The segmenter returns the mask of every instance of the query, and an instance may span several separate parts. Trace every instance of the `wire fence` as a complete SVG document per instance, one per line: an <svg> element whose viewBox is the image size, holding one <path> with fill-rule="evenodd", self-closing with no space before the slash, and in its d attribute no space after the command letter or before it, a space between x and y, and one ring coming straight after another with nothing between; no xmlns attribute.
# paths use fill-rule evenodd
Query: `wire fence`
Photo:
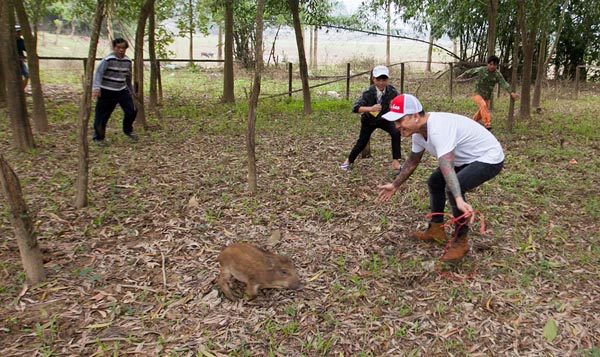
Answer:
<svg viewBox="0 0 600 357"><path fill-rule="evenodd" d="M430 71L426 71L426 61L408 61L389 65L390 73L390 84L394 85L400 92L410 93L421 96L445 98L449 99L469 96L473 90L473 81L455 81L461 69L457 69L455 64L450 62L432 62ZM165 97L178 96L192 97L200 93L222 93L223 73L222 60L212 59L191 60L187 59L160 59L161 76ZM369 85L371 66L347 64L343 65L328 66L323 70L311 72L309 78L312 96L353 100ZM284 66L274 66L266 67L263 73L263 87L261 91L261 99L302 96L302 86L298 66L288 63ZM40 69L43 83L82 87L81 85L87 59L72 57L40 57ZM599 93L600 84L596 82L544 80L542 89L543 97L549 99L577 99L578 95L594 95ZM235 90L237 96L248 97L251 90L252 72L236 68ZM145 85L149 86L149 80L145 79ZM193 66L188 65L193 62Z"/></svg>

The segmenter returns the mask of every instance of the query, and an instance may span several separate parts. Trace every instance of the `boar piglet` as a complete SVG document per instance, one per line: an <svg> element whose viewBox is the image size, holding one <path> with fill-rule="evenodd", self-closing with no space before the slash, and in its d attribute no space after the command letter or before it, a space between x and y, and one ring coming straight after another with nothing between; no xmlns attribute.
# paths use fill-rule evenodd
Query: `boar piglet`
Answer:
<svg viewBox="0 0 600 357"><path fill-rule="evenodd" d="M246 284L246 293L251 300L257 296L259 289L268 288L287 288L297 290L303 288L297 272L290 258L271 253L247 243L235 243L224 248L219 255L217 259L220 264L220 275L218 281L218 286L228 299L235 301L237 300L229 286L229 282L232 277Z"/></svg>

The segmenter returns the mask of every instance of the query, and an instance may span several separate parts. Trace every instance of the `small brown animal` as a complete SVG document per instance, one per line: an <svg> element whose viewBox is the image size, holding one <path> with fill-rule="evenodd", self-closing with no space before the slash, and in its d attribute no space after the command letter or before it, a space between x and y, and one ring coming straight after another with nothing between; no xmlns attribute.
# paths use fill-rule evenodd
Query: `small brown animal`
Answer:
<svg viewBox="0 0 600 357"><path fill-rule="evenodd" d="M232 277L246 284L246 293L251 300L256 297L259 289L268 288L287 288L299 290L303 287L296 270L290 258L271 253L246 243L235 243L224 248L219 255L217 259L220 264L220 275L218 281L218 286L228 299L235 302L237 299L233 294L229 286L229 282Z"/></svg>

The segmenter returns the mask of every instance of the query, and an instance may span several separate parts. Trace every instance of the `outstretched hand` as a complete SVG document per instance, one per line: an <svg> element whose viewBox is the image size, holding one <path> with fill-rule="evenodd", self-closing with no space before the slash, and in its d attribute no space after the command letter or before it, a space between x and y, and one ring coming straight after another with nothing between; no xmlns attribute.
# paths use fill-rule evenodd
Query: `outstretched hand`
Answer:
<svg viewBox="0 0 600 357"><path fill-rule="evenodd" d="M392 183L388 183L390 184L380 185L377 187L380 191L378 197L378 201L383 202L389 200L393 195L396 191L397 189Z"/></svg>

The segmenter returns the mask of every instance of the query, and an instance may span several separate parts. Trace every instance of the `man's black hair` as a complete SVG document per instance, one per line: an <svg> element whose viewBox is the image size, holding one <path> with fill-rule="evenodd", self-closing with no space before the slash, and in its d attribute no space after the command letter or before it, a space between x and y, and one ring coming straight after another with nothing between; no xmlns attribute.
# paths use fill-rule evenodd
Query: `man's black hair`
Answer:
<svg viewBox="0 0 600 357"><path fill-rule="evenodd" d="M115 38L112 42L112 46L113 48L117 46L116 45L123 43L125 43L127 49L129 46L128 41L123 38Z"/></svg>
<svg viewBox="0 0 600 357"><path fill-rule="evenodd" d="M493 55L492 55L488 57L487 61L488 65L490 62L493 62L496 66L499 65L500 60L497 56Z"/></svg>

